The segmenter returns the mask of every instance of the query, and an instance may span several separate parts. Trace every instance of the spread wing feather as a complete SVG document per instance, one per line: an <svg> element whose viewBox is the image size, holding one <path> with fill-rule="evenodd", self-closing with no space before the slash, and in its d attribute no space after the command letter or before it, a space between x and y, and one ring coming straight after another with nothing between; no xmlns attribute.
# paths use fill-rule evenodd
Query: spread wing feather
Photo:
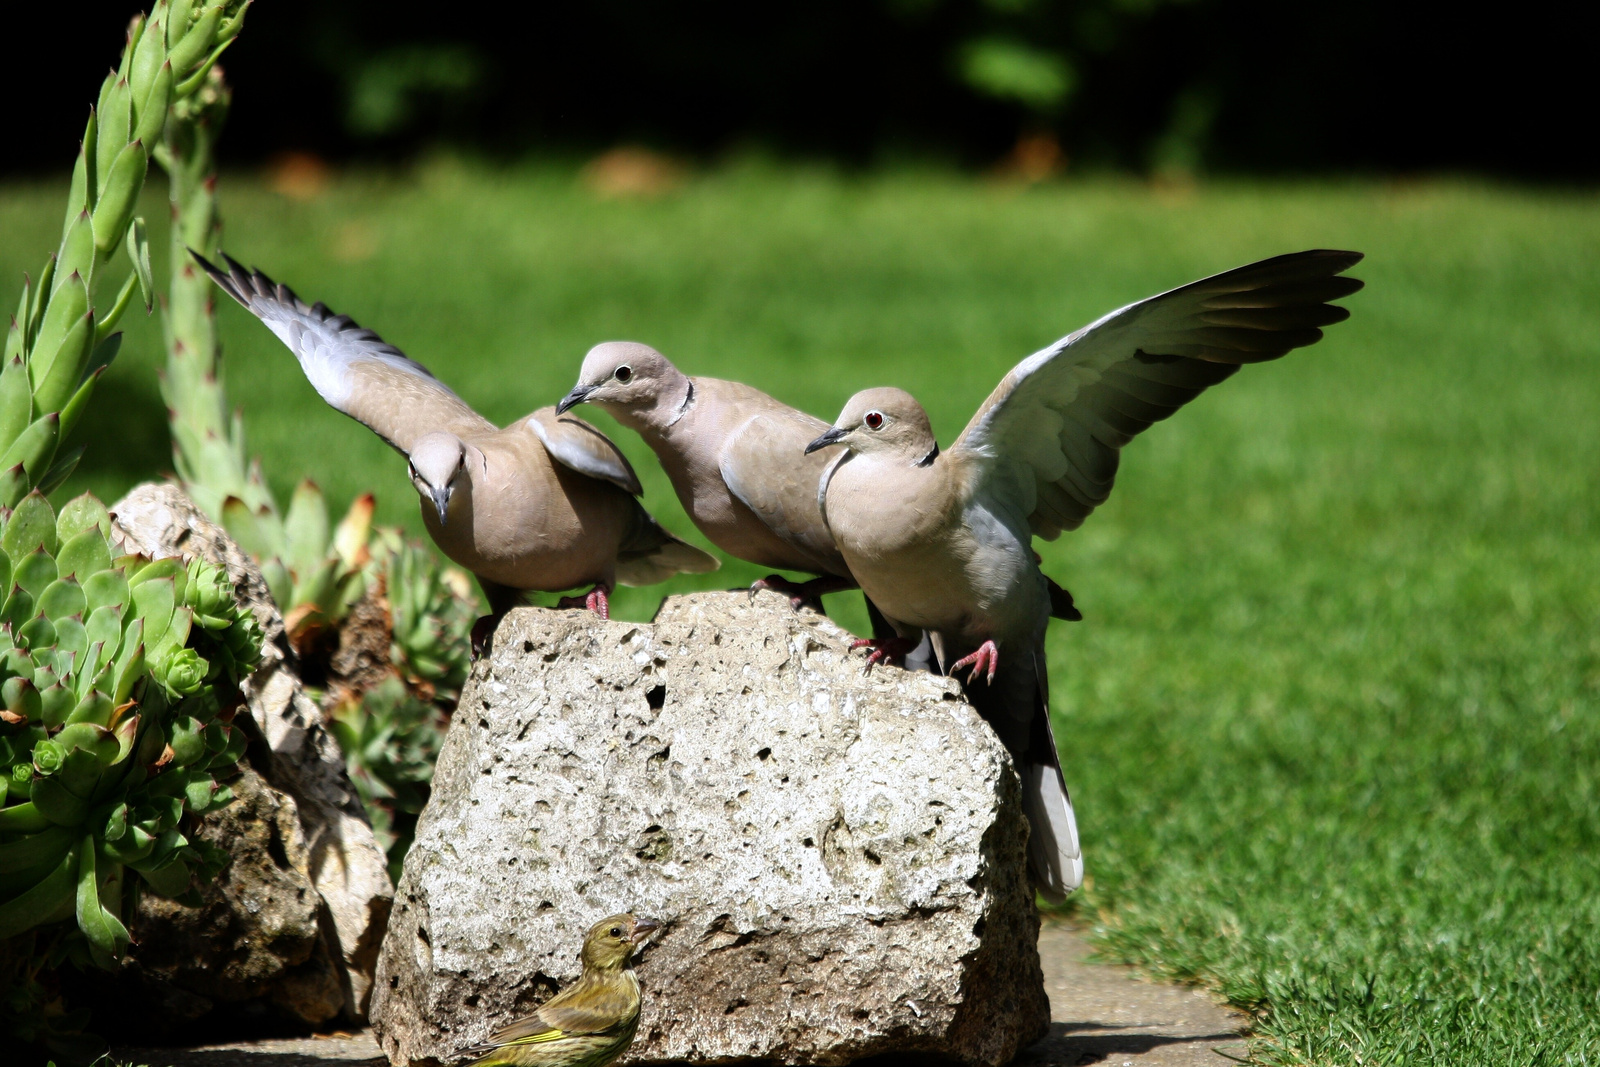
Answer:
<svg viewBox="0 0 1600 1067"><path fill-rule="evenodd" d="M1028 519L1034 534L1048 539L1078 526L1112 491L1121 448L1139 433L1249 363L1267 361L1321 339L1322 328L1349 317L1345 308L1327 303L1361 289L1361 281L1340 275L1363 258L1359 252L1312 250L1267 259L1216 275L1119 309L1024 360L1006 376L969 423L951 451L962 451L979 468L982 490L1010 501Z"/></svg>
<svg viewBox="0 0 1600 1067"><path fill-rule="evenodd" d="M224 271L190 250L215 283L268 326L293 351L309 381L330 406L356 419L404 454L423 433L442 430L465 436L494 431L494 425L478 414L420 364L346 316L334 314L321 302L308 306L286 286L278 284L259 271L250 271L224 254L228 269Z"/></svg>

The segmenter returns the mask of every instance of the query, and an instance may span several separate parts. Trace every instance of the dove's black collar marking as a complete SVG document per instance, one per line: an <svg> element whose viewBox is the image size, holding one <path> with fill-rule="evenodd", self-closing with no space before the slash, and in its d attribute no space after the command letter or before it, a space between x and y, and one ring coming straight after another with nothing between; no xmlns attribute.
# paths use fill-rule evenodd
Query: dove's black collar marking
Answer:
<svg viewBox="0 0 1600 1067"><path fill-rule="evenodd" d="M695 387L692 379L689 379L685 397L670 423L668 425L673 425L683 417L692 404L695 398Z"/></svg>
<svg viewBox="0 0 1600 1067"><path fill-rule="evenodd" d="M931 451L926 455L914 464L916 467L923 468L931 466L940 454L939 446L935 443Z"/></svg>

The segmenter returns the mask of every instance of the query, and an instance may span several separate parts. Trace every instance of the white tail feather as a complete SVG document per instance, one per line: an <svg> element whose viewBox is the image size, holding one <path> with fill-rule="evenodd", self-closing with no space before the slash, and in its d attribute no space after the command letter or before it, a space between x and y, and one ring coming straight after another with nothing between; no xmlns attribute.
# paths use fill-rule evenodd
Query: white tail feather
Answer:
<svg viewBox="0 0 1600 1067"><path fill-rule="evenodd" d="M1080 886L1083 878L1083 865L1074 811L1059 771L1055 766L1033 763L1023 767L1024 809L1030 825L1030 863L1041 893L1058 901Z"/></svg>

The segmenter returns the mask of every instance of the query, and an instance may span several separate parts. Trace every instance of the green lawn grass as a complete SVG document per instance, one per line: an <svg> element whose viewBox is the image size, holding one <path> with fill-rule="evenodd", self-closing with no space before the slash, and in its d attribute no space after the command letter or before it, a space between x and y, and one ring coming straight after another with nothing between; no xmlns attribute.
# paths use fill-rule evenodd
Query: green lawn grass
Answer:
<svg viewBox="0 0 1600 1067"><path fill-rule="evenodd" d="M1600 203L1595 197L1449 184L1227 184L1167 192L1111 181L1019 190L936 173L847 178L821 171L718 170L655 202L598 201L557 168L494 173L438 162L403 174L349 175L311 203L286 200L245 175L223 177L229 250L400 344L498 422L563 395L587 346L612 337L650 341L691 372L744 379L830 420L858 387L896 383L922 398L946 444L1002 373L1026 354L1119 304L1258 257L1316 245L1365 250L1352 318L1316 347L1242 373L1130 446L1116 493L1081 531L1040 547L1048 570L1074 592L1087 620L1051 629L1054 712L1092 880L1071 903L1107 956L1212 986L1260 1013L1256 1056L1275 1063L1600 1063ZM382 520L419 526L402 462L366 431L323 406L275 338L231 304L223 313L230 388L278 491L309 474L338 502L374 488ZM159 329L140 323L95 401L86 467L73 482L108 497L170 465L156 381ZM65 183L0 188L0 275L9 287L53 247ZM659 518L697 541L646 448L619 430ZM646 618L664 591L749 582L760 571L731 560L717 576L618 595L619 614ZM860 625L858 597L833 597L842 618Z"/></svg>

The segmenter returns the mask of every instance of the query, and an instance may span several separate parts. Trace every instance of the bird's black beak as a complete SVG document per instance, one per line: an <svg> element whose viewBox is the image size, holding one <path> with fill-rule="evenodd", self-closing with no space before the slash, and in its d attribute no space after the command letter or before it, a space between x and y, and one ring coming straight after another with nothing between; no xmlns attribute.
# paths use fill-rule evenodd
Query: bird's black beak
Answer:
<svg viewBox="0 0 1600 1067"><path fill-rule="evenodd" d="M643 918L635 918L634 923L634 928L629 940L636 946L640 944L653 934L662 928L662 924L654 920Z"/></svg>
<svg viewBox="0 0 1600 1067"><path fill-rule="evenodd" d="M836 427L821 435L805 447L805 454L810 454L820 449L836 444L849 433L848 429Z"/></svg>
<svg viewBox="0 0 1600 1067"><path fill-rule="evenodd" d="M596 387L579 385L573 388L557 405L555 410L558 415L564 414L571 408L586 401L588 397Z"/></svg>
<svg viewBox="0 0 1600 1067"><path fill-rule="evenodd" d="M447 515L451 492L451 488L447 486L443 488L430 488L430 498L436 507L441 527L447 525Z"/></svg>

